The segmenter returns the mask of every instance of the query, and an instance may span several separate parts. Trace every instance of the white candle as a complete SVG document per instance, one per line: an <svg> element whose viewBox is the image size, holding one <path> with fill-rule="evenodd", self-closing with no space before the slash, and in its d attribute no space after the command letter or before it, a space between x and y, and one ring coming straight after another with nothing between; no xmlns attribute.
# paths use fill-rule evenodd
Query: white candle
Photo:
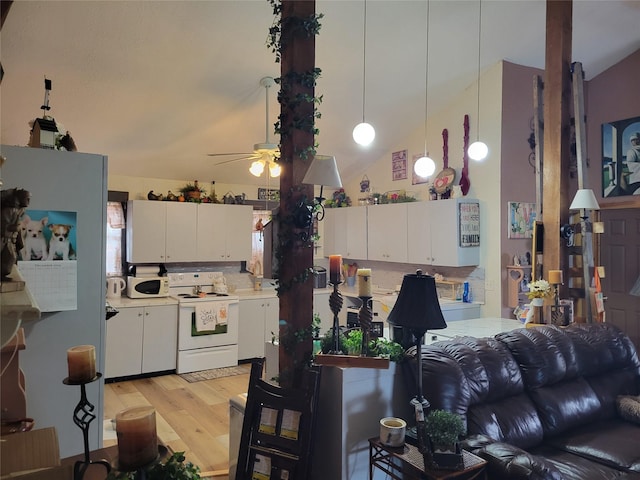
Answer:
<svg viewBox="0 0 640 480"><path fill-rule="evenodd" d="M120 470L134 470L150 463L158 457L158 452L155 411L153 407L147 406L127 408L116 415L116 429L118 444L118 462Z"/></svg>
<svg viewBox="0 0 640 480"><path fill-rule="evenodd" d="M72 347L67 350L68 372L68 377L70 381L77 382L90 382L96 375L96 360L95 347L92 345L81 345Z"/></svg>
<svg viewBox="0 0 640 480"><path fill-rule="evenodd" d="M366 268L362 268L357 270L358 284L358 296L365 297L372 297L371 273L371 269Z"/></svg>

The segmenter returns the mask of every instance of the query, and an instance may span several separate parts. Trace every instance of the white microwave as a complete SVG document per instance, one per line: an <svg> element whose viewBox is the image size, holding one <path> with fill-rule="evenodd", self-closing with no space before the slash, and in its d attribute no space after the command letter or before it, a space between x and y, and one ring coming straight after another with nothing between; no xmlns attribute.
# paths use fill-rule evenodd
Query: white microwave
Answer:
<svg viewBox="0 0 640 480"><path fill-rule="evenodd" d="M127 276L127 297L132 298L167 297L169 296L169 281L168 277L143 277Z"/></svg>

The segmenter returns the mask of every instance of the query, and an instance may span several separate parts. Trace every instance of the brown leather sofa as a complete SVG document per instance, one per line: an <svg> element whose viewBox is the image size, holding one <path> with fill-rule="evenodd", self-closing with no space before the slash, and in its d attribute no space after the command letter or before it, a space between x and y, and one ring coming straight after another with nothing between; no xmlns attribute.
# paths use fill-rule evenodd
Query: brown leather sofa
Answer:
<svg viewBox="0 0 640 480"><path fill-rule="evenodd" d="M489 461L488 470L490 479L522 479L583 480L640 479L640 425L620 419L616 406L617 395L638 395L640 391L640 362L634 345L624 333L610 324L574 324L565 328L548 326L517 330L482 339L464 337L427 346L423 350L423 390L432 407L459 413L466 421L468 434L463 446Z"/></svg>

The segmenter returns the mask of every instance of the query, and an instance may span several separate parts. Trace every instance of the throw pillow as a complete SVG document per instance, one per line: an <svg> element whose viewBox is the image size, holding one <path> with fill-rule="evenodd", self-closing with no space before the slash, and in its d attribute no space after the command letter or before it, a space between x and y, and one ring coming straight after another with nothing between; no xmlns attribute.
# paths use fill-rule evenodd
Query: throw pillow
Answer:
<svg viewBox="0 0 640 480"><path fill-rule="evenodd" d="M616 403L618 411L621 417L625 420L640 424L640 396L621 395L617 397Z"/></svg>

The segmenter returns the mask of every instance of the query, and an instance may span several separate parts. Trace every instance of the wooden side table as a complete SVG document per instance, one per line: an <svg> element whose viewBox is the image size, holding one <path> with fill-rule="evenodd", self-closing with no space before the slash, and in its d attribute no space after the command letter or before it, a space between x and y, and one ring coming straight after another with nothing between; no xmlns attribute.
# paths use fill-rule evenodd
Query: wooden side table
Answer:
<svg viewBox="0 0 640 480"><path fill-rule="evenodd" d="M377 437L369 438L369 480L373 480L374 469L378 469L393 479L400 480L412 479L417 480L437 480L456 479L461 480L486 479L486 468L487 462L481 458L463 449L464 468L460 470L441 470L425 469L423 456L415 446L407 444L401 448L393 448L384 446Z"/></svg>

